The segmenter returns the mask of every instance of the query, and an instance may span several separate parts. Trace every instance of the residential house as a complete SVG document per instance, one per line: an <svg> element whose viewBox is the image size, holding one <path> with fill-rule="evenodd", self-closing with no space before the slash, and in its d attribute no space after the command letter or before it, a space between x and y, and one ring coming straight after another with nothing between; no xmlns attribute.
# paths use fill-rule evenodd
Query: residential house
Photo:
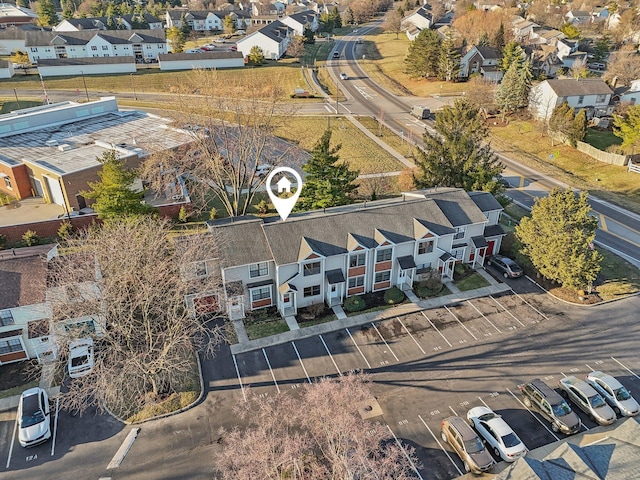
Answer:
<svg viewBox="0 0 640 480"><path fill-rule="evenodd" d="M587 118L606 116L612 114L613 107L610 103L613 92L609 86L601 79L578 79L566 78L546 80L535 86L531 89L529 108L534 116L539 119L545 120L549 119L555 107L566 101L569 105L577 110L586 109Z"/></svg>
<svg viewBox="0 0 640 480"><path fill-rule="evenodd" d="M208 230L220 238L222 247L219 262L196 262L201 270L220 268L223 287L217 300L232 319L243 318L248 311L275 306L283 316L295 315L300 308L315 304L339 305L349 296L388 289L393 286L403 289L411 289L414 282L429 271L439 271L444 277L452 278L454 266L458 261L481 266L486 256L499 251L504 233L498 222L502 207L491 194L484 192L468 192L454 188L439 188L406 193L397 198L291 215L285 223L276 217L264 218L247 217L208 221Z"/></svg>
<svg viewBox="0 0 640 480"><path fill-rule="evenodd" d="M34 11L24 7L21 7L11 3L0 3L0 28L4 28L36 23L38 16Z"/></svg>
<svg viewBox="0 0 640 480"><path fill-rule="evenodd" d="M608 7L598 6L592 9L591 14L591 22L605 22L609 20L610 14Z"/></svg>
<svg viewBox="0 0 640 480"><path fill-rule="evenodd" d="M14 27L0 28L0 55L10 55L14 52L19 51L26 52L25 44L26 32L29 31L42 31L43 29L31 24L22 25Z"/></svg>
<svg viewBox="0 0 640 480"><path fill-rule="evenodd" d="M561 31L542 27L543 28L536 28L534 27L530 35L530 43L540 45L550 45L555 46L559 40L564 39L565 35Z"/></svg>
<svg viewBox="0 0 640 480"><path fill-rule="evenodd" d="M266 59L277 60L284 56L293 35L293 29L280 21L281 20L277 20L267 25L266 25L237 41L236 45L239 52L242 52L243 56L247 57L254 46L260 47Z"/></svg>
<svg viewBox="0 0 640 480"><path fill-rule="evenodd" d="M526 43L530 39L534 29L540 27L535 23L530 21L523 18L519 16L514 16L512 20L512 24L514 39L518 42L522 43Z"/></svg>
<svg viewBox="0 0 640 480"><path fill-rule="evenodd" d="M632 81L630 87L624 87L620 89L616 89L617 96L620 103L626 103L631 105L635 105L640 104L640 78Z"/></svg>
<svg viewBox="0 0 640 480"><path fill-rule="evenodd" d="M51 32L38 31L26 33L25 46L31 62L36 63L41 59L103 57L114 57L119 56L134 57L138 60L149 59L156 59L158 55L169 52L164 30L110 30L106 31Z"/></svg>
<svg viewBox="0 0 640 480"><path fill-rule="evenodd" d="M461 59L461 69L459 75L460 77L467 78L473 74L479 73L484 79L496 82L498 82L502 79L504 72L499 67L501 56L499 51L493 47L485 46L472 46L466 54Z"/></svg>
<svg viewBox="0 0 640 480"><path fill-rule="evenodd" d="M433 16L428 5L426 5L417 9L415 12L405 15L401 23L403 29L408 29L412 26L420 30L429 29L434 23Z"/></svg>
<svg viewBox="0 0 640 480"><path fill-rule="evenodd" d="M158 57L160 70L164 71L175 70L187 70L203 68L208 69L239 68L244 67L245 63L243 53L234 51L215 51L196 54L183 53L177 54L163 54Z"/></svg>
<svg viewBox="0 0 640 480"><path fill-rule="evenodd" d="M318 31L319 25L319 15L311 10L307 10L302 12L289 15L280 19L281 22L289 27L294 31L294 35L303 36L305 31L307 28L314 32Z"/></svg>
<svg viewBox="0 0 640 480"><path fill-rule="evenodd" d="M145 24L151 30L163 29L162 21L149 13L142 13L141 15L131 14L122 15L118 17L118 24L125 27L127 30L144 29Z"/></svg>
<svg viewBox="0 0 640 480"><path fill-rule="evenodd" d="M587 53L578 51L579 42L576 40L563 39L558 40L556 44L556 56L562 61L564 69L579 69L583 67L586 67L588 55Z"/></svg>
<svg viewBox="0 0 640 480"><path fill-rule="evenodd" d="M578 25L592 22L592 17L590 13L586 11L573 10L566 13L564 17L566 22L574 25Z"/></svg>
<svg viewBox="0 0 640 480"><path fill-rule="evenodd" d="M475 0L473 4L477 10L484 11L494 11L510 7L511 3L504 0Z"/></svg>
<svg viewBox="0 0 640 480"><path fill-rule="evenodd" d="M79 18L63 19L57 26L53 27L53 31L64 32L79 31L104 30L108 30L108 17L96 17L94 18ZM163 29L162 22L154 16L148 13L145 13L140 15L130 14L114 17L114 22L118 27L118 29L123 29L130 30L137 29L141 30L145 29L145 24L150 29Z"/></svg>
<svg viewBox="0 0 640 480"><path fill-rule="evenodd" d="M413 42L415 40L422 30L421 30L417 27L413 25L408 25L405 29L405 33L409 41ZM444 28L446 27L441 27Z"/></svg>
<svg viewBox="0 0 640 480"><path fill-rule="evenodd" d="M532 69L535 77L540 77L543 73L546 78L553 78L557 76L560 69L563 68L563 62L558 58L556 47L548 45L534 45L525 47L525 51L527 55L531 60Z"/></svg>
<svg viewBox="0 0 640 480"><path fill-rule="evenodd" d="M64 19L57 25L52 28L53 31L62 32L92 31L101 30L107 30L107 25L108 21L107 17L100 17L90 18L76 18Z"/></svg>

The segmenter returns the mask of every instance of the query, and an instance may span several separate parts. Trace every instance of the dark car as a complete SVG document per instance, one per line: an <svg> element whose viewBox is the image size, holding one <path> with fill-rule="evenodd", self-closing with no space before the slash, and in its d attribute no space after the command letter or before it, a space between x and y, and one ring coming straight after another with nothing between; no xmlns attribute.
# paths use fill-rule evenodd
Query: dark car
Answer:
<svg viewBox="0 0 640 480"><path fill-rule="evenodd" d="M455 451L463 462L465 471L478 474L492 470L495 463L482 441L467 423L460 417L452 416L443 420L441 426L441 437L444 442L449 444Z"/></svg>
<svg viewBox="0 0 640 480"><path fill-rule="evenodd" d="M492 255L487 260L487 265L493 266L502 273L505 278L515 278L523 276L523 271L521 267L513 260L507 257L500 255Z"/></svg>
<svg viewBox="0 0 640 480"><path fill-rule="evenodd" d="M336 50L333 54L333 58L340 58L340 53L337 51Z"/></svg>

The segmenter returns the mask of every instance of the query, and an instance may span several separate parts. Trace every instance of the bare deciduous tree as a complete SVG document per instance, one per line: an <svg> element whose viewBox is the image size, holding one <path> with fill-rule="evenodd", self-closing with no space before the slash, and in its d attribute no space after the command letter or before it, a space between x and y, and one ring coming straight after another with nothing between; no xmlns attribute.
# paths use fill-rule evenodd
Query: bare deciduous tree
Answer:
<svg viewBox="0 0 640 480"><path fill-rule="evenodd" d="M214 237L205 233L169 239L167 221L145 217L117 220L82 231L66 240L63 254L50 260L47 298L51 305L53 325L60 348L64 350L72 339L91 335L96 343L95 366L90 374L70 383L68 392L62 395L62 404L72 410L82 411L92 404L100 408L107 407L125 417L145 406L171 394L180 386L193 382L193 389L198 390L197 373L194 382L193 369L196 350L212 355L221 338L217 329L208 327L187 308L184 300L192 294L217 293L220 281L211 265L193 260L216 259L217 244ZM72 328L79 320L91 318L100 326L95 334L83 328ZM59 361L66 361L62 354Z"/></svg>
<svg viewBox="0 0 640 480"><path fill-rule="evenodd" d="M220 479L229 480L295 478L301 480L346 479L375 480L402 480L413 478L410 459L417 465L414 449L404 446L407 457L383 424L366 420L360 414L374 399L366 384L366 378L361 375L348 375L337 379L323 379L305 387L298 397L284 393L264 399L250 401L238 407L238 414L251 424L243 430L236 428L229 432L223 432L223 449L217 456L216 463Z"/></svg>
<svg viewBox="0 0 640 480"><path fill-rule="evenodd" d="M395 9L387 13L383 26L383 28L386 32L395 34L397 39L399 38L399 34L403 31L403 27L402 23L403 19L403 11L399 9Z"/></svg>
<svg viewBox="0 0 640 480"><path fill-rule="evenodd" d="M611 81L617 77L617 85L621 85L630 86L632 81L640 78L640 54L638 54L634 46L628 45L617 51L611 53L608 61L607 68L603 76L606 81Z"/></svg>

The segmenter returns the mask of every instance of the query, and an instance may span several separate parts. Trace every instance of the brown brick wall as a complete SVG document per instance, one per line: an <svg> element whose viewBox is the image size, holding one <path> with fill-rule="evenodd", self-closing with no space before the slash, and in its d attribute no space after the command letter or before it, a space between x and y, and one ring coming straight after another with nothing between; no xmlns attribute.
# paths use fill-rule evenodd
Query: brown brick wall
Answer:
<svg viewBox="0 0 640 480"><path fill-rule="evenodd" d="M381 262L376 264L375 267L375 272L390 270L392 269L392 262L390 261L384 261L386 262Z"/></svg>
<svg viewBox="0 0 640 480"><path fill-rule="evenodd" d="M8 241L12 243L21 241L22 237L26 231L31 230L36 232L39 237L56 237L59 228L61 224L65 219L55 219L38 222L8 226L0 226L0 233L6 237ZM71 217L71 222L75 229L79 229L87 226L98 220L96 215L86 215L78 217Z"/></svg>

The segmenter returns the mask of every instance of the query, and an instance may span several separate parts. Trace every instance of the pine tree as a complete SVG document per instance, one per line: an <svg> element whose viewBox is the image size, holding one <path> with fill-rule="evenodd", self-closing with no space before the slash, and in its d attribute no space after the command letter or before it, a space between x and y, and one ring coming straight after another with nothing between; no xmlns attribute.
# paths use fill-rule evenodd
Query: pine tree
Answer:
<svg viewBox="0 0 640 480"><path fill-rule="evenodd" d="M454 42L453 37L449 32L441 44L438 66L438 75L441 80L452 81L458 77L461 69L461 56L459 51Z"/></svg>
<svg viewBox="0 0 640 480"><path fill-rule="evenodd" d="M438 66L441 44L442 43L438 35L434 30L428 29L424 29L418 35L414 41L410 44L408 53L404 60L405 68L405 73L412 78L417 78L435 76L438 74Z"/></svg>
<svg viewBox="0 0 640 480"><path fill-rule="evenodd" d="M492 43L493 47L499 50L500 52L505 46L505 32L503 23L501 22L499 27L494 36Z"/></svg>
<svg viewBox="0 0 640 480"><path fill-rule="evenodd" d="M508 113L512 113L518 109L520 105L519 96L517 88L519 77L519 69L517 63L512 63L511 65L505 74L501 82L496 89L494 102L499 106L503 113L503 116Z"/></svg>
<svg viewBox="0 0 640 480"><path fill-rule="evenodd" d="M585 109L581 109L576 115L573 122L572 127L572 134L570 138L571 143L573 147L576 147L578 141L584 140L586 134L587 128L587 120L586 113Z"/></svg>
<svg viewBox="0 0 640 480"><path fill-rule="evenodd" d="M521 46L515 41L510 41L504 48L502 52L502 58L500 64L500 69L506 72L508 70L512 63L524 63L525 53Z"/></svg>
<svg viewBox="0 0 640 480"><path fill-rule="evenodd" d="M38 0L36 11L38 15L38 21L40 25L45 26L52 26L58 24L58 19L55 7L52 0Z"/></svg>
<svg viewBox="0 0 640 480"><path fill-rule="evenodd" d="M333 28L342 28L342 20L337 6L334 6L331 11L330 14L330 18L332 22L333 26Z"/></svg>
<svg viewBox="0 0 640 480"><path fill-rule="evenodd" d="M255 65L261 65L264 63L265 59L263 50L259 47L259 46L255 45L250 49L249 56L248 54L249 61Z"/></svg>
<svg viewBox="0 0 640 480"><path fill-rule="evenodd" d="M312 156L303 167L306 177L300 199L295 207L300 210L309 210L349 204L353 202L352 196L359 186L354 183L360 172L350 170L346 162L339 162L339 152L341 144L331 147L331 130L327 129L312 149Z"/></svg>
<svg viewBox="0 0 640 480"><path fill-rule="evenodd" d="M478 41L477 45L480 46L490 46L490 41L489 36L487 32L484 32Z"/></svg>
<svg viewBox="0 0 640 480"><path fill-rule="evenodd" d="M185 39L189 34L191 30L191 29L186 19L186 15L184 11L181 15L180 20L180 30L183 34Z"/></svg>

